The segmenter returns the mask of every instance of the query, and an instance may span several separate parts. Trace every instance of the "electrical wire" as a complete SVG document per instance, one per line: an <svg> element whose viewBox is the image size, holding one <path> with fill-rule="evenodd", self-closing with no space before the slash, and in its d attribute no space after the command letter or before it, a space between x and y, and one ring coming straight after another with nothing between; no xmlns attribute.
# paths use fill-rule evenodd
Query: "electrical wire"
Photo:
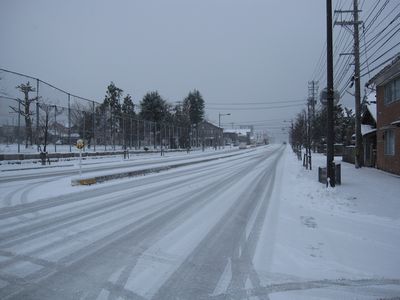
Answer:
<svg viewBox="0 0 400 300"><path fill-rule="evenodd" d="M292 104L276 106L260 107L243 107L243 108L224 106L226 107L220 108L206 107L207 110L223 110L221 109L228 110L237 110L241 111L258 110L267 110L274 109L287 108L294 107L303 106L306 104L302 103L298 103L300 104Z"/></svg>

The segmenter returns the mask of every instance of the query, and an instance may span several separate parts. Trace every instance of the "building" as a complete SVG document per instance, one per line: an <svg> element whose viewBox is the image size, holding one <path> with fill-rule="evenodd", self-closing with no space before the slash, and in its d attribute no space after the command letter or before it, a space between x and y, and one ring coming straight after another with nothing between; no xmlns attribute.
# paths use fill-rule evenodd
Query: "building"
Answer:
<svg viewBox="0 0 400 300"><path fill-rule="evenodd" d="M223 129L207 121L203 121L198 124L198 128L199 144L203 147L213 147L222 146L223 144Z"/></svg>
<svg viewBox="0 0 400 300"><path fill-rule="evenodd" d="M366 84L376 86L376 107L377 105L376 126L376 166L380 169L397 174L400 174L400 53L390 64L385 67Z"/></svg>
<svg viewBox="0 0 400 300"><path fill-rule="evenodd" d="M361 131L363 140L364 156L364 165L368 167L376 167L376 140L377 142L376 133L377 120L376 111L377 111L375 93L371 93L367 99L361 118Z"/></svg>
<svg viewBox="0 0 400 300"><path fill-rule="evenodd" d="M236 144L243 143L250 144L251 133L251 129L249 128L242 128L238 129L224 129L224 138L226 141L226 143L232 143Z"/></svg>

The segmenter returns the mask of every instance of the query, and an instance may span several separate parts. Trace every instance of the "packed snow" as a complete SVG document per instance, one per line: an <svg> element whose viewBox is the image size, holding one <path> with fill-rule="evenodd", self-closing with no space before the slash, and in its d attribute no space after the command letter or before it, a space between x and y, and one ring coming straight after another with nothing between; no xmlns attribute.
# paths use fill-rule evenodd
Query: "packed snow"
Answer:
<svg viewBox="0 0 400 300"><path fill-rule="evenodd" d="M326 159L323 155L313 154L313 171L305 170L289 148L282 145L270 145L246 150L227 149L219 151L169 154L165 157L146 156L134 157L125 161L120 158L106 158L86 167L91 175L186 162L198 163L140 177L121 179L90 186L71 186L71 178L76 177L77 165L59 168L75 170L65 174L52 169L31 170L28 162L21 170L2 171L0 179L0 297L6 299L281 299L355 299L393 298L400 295L400 259L398 252L400 245L400 177L369 168L355 169L353 165L342 163L342 185L332 189L317 182L317 166L324 166ZM208 157L219 158L212 161L199 162Z"/></svg>

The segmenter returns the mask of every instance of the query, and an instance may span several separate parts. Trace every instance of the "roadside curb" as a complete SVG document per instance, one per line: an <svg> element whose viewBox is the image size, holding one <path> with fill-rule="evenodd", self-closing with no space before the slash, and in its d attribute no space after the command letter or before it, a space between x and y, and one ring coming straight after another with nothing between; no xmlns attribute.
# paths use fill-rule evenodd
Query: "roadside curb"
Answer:
<svg viewBox="0 0 400 300"><path fill-rule="evenodd" d="M163 166L144 169L138 170L128 171L120 173L115 173L97 176L82 178L77 178L71 179L71 186L84 185L90 185L98 183L102 183L111 180L124 178L129 177L135 177L144 175L152 173L156 173L176 168L181 167L212 161L224 158L228 158L242 154L245 152L237 153L225 156L211 158L194 161Z"/></svg>

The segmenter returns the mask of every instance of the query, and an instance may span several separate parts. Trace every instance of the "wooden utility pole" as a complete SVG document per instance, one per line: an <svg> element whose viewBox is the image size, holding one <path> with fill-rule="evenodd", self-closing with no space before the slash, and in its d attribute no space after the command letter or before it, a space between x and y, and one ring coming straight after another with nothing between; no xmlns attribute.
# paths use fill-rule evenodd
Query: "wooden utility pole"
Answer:
<svg viewBox="0 0 400 300"><path fill-rule="evenodd" d="M363 167L363 148L361 130L361 102L360 79L360 68L359 45L359 31L358 8L358 0L353 0L354 10L353 14L354 16L354 46L355 68L355 73L354 77L355 83L355 110L356 118L355 122L356 140L356 168Z"/></svg>
<svg viewBox="0 0 400 300"><path fill-rule="evenodd" d="M316 151L316 144L314 140L313 134L314 130L315 112L315 105L317 101L316 102L318 87L318 81L312 81L308 82L308 101L310 102L311 108L311 125L310 129L311 141L314 154Z"/></svg>
<svg viewBox="0 0 400 300"><path fill-rule="evenodd" d="M334 132L333 111L334 103L333 70L333 48L332 25L332 0L326 0L327 43L327 186L335 187L335 179L334 156Z"/></svg>
<svg viewBox="0 0 400 300"><path fill-rule="evenodd" d="M355 101L355 133L356 137L355 146L356 151L355 156L355 167L357 168L362 167L364 162L363 145L361 131L361 99L360 76L360 68L359 33L359 26L363 22L359 21L359 17L358 0L353 0L353 10L339 10L334 12L339 13L353 13L353 21L341 21L335 22L335 25L339 25L343 26L347 29L353 33L354 46L353 47L353 53L345 53L341 55L354 55L354 63L355 67L354 71ZM347 26L353 26L353 29L352 29Z"/></svg>

